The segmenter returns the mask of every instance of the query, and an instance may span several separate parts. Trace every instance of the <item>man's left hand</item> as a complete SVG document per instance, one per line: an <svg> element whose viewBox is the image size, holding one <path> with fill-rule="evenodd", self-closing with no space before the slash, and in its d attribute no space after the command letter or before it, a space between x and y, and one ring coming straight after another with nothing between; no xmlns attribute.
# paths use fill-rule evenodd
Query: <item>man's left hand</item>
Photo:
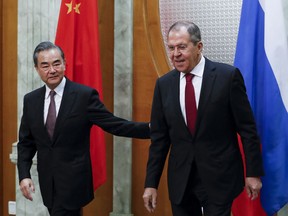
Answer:
<svg viewBox="0 0 288 216"><path fill-rule="evenodd" d="M251 200L255 200L258 196L261 188L262 188L262 183L260 178L258 177L246 177L245 181L245 185L246 191L248 195Z"/></svg>

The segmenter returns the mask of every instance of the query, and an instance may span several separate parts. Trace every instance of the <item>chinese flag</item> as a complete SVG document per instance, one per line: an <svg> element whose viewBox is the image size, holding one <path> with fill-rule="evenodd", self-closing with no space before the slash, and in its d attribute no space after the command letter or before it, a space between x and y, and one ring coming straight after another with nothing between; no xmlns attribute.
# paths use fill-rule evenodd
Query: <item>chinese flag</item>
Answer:
<svg viewBox="0 0 288 216"><path fill-rule="evenodd" d="M102 80L100 64L98 26L98 11L97 0L62 0L59 17L55 43L62 48L65 54L66 62L66 76L70 79L74 81L97 89L101 99L102 91ZM100 128L93 126L91 133L90 153L92 162L93 178L94 190L97 188L106 181L106 155L104 137L104 133Z"/></svg>
<svg viewBox="0 0 288 216"><path fill-rule="evenodd" d="M234 201L232 206L232 210L233 216L267 216L262 207L260 200L260 193L257 199L252 201L248 196L245 189L244 190ZM245 160L245 158L242 143L240 138L238 135L238 141L242 156L244 167L244 173L246 173Z"/></svg>

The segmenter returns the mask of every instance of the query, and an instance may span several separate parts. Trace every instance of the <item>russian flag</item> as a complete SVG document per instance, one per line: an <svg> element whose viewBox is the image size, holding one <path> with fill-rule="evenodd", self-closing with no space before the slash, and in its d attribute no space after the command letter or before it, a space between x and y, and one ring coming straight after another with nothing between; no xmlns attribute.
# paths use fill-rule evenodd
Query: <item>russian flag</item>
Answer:
<svg viewBox="0 0 288 216"><path fill-rule="evenodd" d="M240 69L244 77L248 95L255 117L262 144L262 149L264 164L265 175L262 179L263 185L261 192L261 204L268 216L272 216L288 202L288 97L288 47L287 40L288 36L284 17L282 0L243 0L242 11L238 36L234 65Z"/></svg>

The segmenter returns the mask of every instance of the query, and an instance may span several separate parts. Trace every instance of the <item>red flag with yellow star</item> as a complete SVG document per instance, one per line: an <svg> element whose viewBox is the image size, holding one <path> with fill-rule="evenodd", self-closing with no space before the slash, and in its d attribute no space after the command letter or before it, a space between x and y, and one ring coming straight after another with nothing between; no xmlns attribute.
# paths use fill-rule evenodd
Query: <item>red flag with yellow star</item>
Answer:
<svg viewBox="0 0 288 216"><path fill-rule="evenodd" d="M102 91L102 78L100 64L98 26L98 9L97 0L62 0L59 17L55 43L63 49L66 59L66 76L70 79L74 81L97 89L101 99ZM100 128L93 126L91 133L90 153L92 162L94 190L106 181L106 155L104 137L104 133Z"/></svg>

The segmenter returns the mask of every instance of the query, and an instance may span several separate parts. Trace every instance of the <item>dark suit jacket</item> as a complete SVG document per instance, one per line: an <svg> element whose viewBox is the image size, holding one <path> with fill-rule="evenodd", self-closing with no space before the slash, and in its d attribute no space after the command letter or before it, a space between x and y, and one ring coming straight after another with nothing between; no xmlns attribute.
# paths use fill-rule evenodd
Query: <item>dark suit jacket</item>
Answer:
<svg viewBox="0 0 288 216"><path fill-rule="evenodd" d="M93 191L91 165L89 149L90 131L92 125L97 125L106 131L115 135L139 138L150 138L150 131L148 123L138 123L129 121L116 117L106 109L100 100L97 91L91 88L72 82L67 79L55 127L53 140L51 141L44 125L43 115L44 106L45 86L29 93L24 98L24 102L23 115L19 132L18 155L18 168L20 181L24 178L30 178L30 170L33 157L37 150L37 167L39 175L39 180L41 192L44 203L47 207L51 207L52 203L52 185L58 193L60 200L67 209L72 209L79 208L85 205L93 199Z"/></svg>
<svg viewBox="0 0 288 216"><path fill-rule="evenodd" d="M262 160L260 149L260 143L257 134L252 112L247 97L243 79L239 70L229 65L213 62L206 59L198 109L195 136L191 135L182 115L179 99L179 82L180 74L178 70L173 70L158 79L155 86L151 117L151 135L152 143L150 147L145 187L150 187L157 188L167 155L170 149L168 165L168 184L170 200L174 203L179 204L183 197L187 184L191 169L192 164L195 163L204 186L211 200L222 202L230 201L236 197L243 189L244 184L242 159L237 140L237 132L241 135L246 157L247 175L257 177L263 175Z"/></svg>

